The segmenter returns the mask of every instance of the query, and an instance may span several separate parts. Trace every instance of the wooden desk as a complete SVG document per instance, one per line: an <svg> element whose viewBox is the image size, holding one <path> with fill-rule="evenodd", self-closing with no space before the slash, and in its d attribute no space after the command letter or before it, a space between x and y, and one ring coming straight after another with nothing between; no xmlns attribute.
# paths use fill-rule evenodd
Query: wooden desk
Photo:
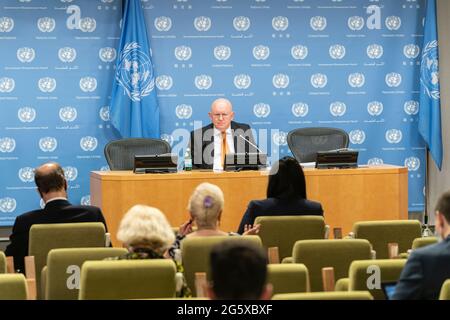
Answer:
<svg viewBox="0 0 450 320"><path fill-rule="evenodd" d="M102 208L114 245L119 245L116 235L121 218L128 209L135 204L144 204L159 208L167 217L172 226L178 226L188 219L187 205L190 196L195 187L202 182L209 182L217 185L223 190L225 197L225 207L222 215L221 228L226 231L236 231L240 221L249 201L253 199L265 199L268 173L255 171L217 173L197 171L168 174L134 174L129 171L93 171L90 176L91 204ZM380 166L341 170L337 169L304 169L306 178L308 199L321 201L324 210L326 223L330 225L331 231L335 227L342 227L344 236L351 231L354 222L365 220L408 219L407 200L408 194L407 167Z"/></svg>

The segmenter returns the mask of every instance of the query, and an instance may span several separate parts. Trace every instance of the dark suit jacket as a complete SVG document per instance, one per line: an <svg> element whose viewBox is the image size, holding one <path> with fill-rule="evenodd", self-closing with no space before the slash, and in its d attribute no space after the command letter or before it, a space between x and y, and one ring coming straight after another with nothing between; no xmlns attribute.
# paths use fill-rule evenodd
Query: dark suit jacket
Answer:
<svg viewBox="0 0 450 320"><path fill-rule="evenodd" d="M66 200L55 200L50 202L42 209L31 211L18 216L15 221L10 239L11 242L6 249L5 256L14 256L14 261L15 269L24 272L24 257L28 255L29 231L32 225L37 224L71 223L80 222L102 222L106 226L106 222L100 209L93 206L73 206Z"/></svg>
<svg viewBox="0 0 450 320"><path fill-rule="evenodd" d="M250 202L246 211L241 221L239 228L237 232L241 234L244 232L244 227L247 223L252 226L257 216L274 216L297 215L319 215L323 216L323 210L320 203L304 199L285 200L274 198L270 198L263 200L254 200Z"/></svg>
<svg viewBox="0 0 450 320"><path fill-rule="evenodd" d="M441 288L445 280L450 278L450 236L443 241L436 244L414 250L409 257L405 266L402 272L394 294L393 299L397 300L430 299L438 299Z"/></svg>
<svg viewBox="0 0 450 320"><path fill-rule="evenodd" d="M190 145L193 168L212 169L214 162L214 129L213 124L209 124L209 125L191 132L190 139ZM232 131L235 153L246 153L244 152L258 153L257 149L244 140L237 136L241 135L256 145L254 138L249 125L239 123L232 121L230 125Z"/></svg>

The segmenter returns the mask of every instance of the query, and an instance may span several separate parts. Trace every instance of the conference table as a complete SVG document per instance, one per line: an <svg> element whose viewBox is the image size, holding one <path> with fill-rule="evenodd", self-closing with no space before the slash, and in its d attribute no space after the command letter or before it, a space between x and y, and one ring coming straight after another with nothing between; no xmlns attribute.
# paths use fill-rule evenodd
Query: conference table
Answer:
<svg viewBox="0 0 450 320"><path fill-rule="evenodd" d="M218 185L224 193L225 201L220 226L223 231L236 231L250 200L266 198L266 191L268 180L268 171L215 172L194 170L185 172L154 174L136 174L131 171L91 171L90 179L91 204L101 208L105 217L114 247L121 245L116 236L121 218L134 204L143 204L159 208L166 216L172 226L177 227L189 219L187 208L189 198L196 186L203 182L208 182ZM308 199L321 202L324 210L325 221L331 229L339 227L345 235L352 230L354 222L366 220L375 220L408 219L408 198L408 172L406 167L387 165L363 166L351 169L326 169L304 168Z"/></svg>

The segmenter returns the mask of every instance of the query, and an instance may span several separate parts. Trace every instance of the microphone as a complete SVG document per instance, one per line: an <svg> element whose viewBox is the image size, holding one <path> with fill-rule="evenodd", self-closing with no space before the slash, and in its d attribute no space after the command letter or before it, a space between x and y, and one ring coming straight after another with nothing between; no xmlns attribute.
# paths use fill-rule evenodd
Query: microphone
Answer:
<svg viewBox="0 0 450 320"><path fill-rule="evenodd" d="M265 152L263 152L253 143L244 137L240 134L238 136L245 141L249 143L249 144L257 149L259 153L265 154L263 153Z"/></svg>

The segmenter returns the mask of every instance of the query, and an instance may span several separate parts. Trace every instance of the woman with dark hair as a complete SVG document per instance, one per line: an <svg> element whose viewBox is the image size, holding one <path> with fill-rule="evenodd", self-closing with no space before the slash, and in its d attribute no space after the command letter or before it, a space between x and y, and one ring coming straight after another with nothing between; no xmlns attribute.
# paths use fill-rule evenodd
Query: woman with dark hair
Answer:
<svg viewBox="0 0 450 320"><path fill-rule="evenodd" d="M239 226L238 233L243 233L246 227L253 225L257 216L292 215L323 215L323 210L320 203L308 200L306 196L306 186L305 177L302 168L296 159L292 157L284 157L274 164L270 172L267 193L267 199L261 200L251 200Z"/></svg>

